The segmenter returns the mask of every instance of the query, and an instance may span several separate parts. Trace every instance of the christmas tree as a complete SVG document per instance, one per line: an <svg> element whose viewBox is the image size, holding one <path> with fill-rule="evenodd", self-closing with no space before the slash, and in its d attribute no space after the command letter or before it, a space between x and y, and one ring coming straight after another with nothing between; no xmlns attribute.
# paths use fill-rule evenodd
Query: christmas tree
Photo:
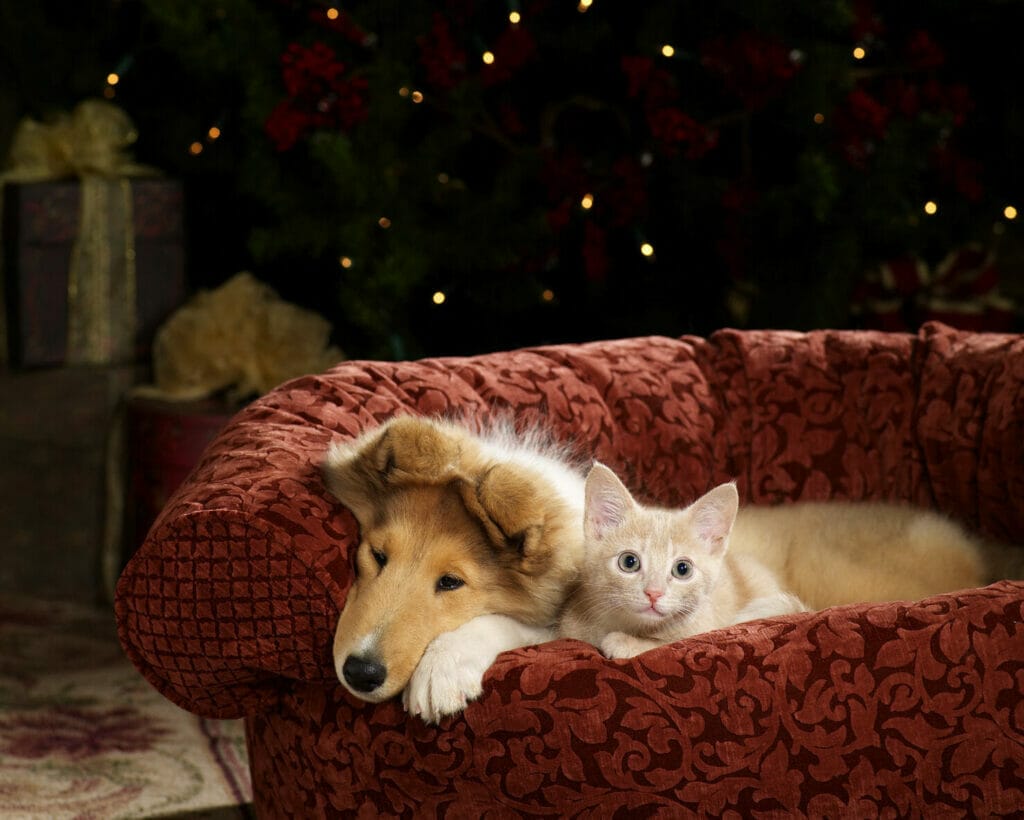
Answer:
<svg viewBox="0 0 1024 820"><path fill-rule="evenodd" d="M1018 318L1006 295L1022 277L1019 261L994 255L1015 242L1022 170L1014 158L1024 122L1001 61L1024 17L1019 5L989 0L935 4L831 0L774 4L732 1L628 4L606 0L331 2L230 0L143 0L128 71L115 93L140 124L139 153L189 180L193 266L248 265L288 298L317 307L334 322L339 343L350 355L393 356L474 352L537 343L653 333L706 333L719 326L912 326L932 316L1006 329Z"/></svg>

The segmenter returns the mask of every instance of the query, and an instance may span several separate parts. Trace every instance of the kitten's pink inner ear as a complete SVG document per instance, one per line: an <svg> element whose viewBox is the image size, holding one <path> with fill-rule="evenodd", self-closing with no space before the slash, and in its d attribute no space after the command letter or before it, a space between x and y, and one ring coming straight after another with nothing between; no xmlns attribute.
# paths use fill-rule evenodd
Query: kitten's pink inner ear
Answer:
<svg viewBox="0 0 1024 820"><path fill-rule="evenodd" d="M733 484L724 484L714 489L694 503L694 520L698 536L715 552L724 548L728 537L734 524L738 508L738 495Z"/></svg>
<svg viewBox="0 0 1024 820"><path fill-rule="evenodd" d="M592 535L598 538L604 537L609 531L622 524L624 510L620 500L610 494L598 493L590 497L586 516L588 525Z"/></svg>
<svg viewBox="0 0 1024 820"><path fill-rule="evenodd" d="M584 522L585 534L589 538L601 539L611 530L621 525L632 502L629 492L613 473L603 465L595 464L587 478L585 498L585 518Z"/></svg>

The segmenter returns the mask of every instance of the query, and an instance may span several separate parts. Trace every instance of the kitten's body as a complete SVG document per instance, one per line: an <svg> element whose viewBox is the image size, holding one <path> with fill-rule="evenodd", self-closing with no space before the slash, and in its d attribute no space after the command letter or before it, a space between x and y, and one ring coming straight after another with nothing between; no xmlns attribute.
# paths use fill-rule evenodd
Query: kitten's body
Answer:
<svg viewBox="0 0 1024 820"><path fill-rule="evenodd" d="M610 657L630 657L662 644L743 621L861 601L910 599L982 584L981 560L975 543L961 528L934 513L884 504L829 502L738 509L738 496L733 484L719 486L682 511L639 506L610 470L598 463L587 478L585 524L586 558L580 578L563 611L558 634L590 641ZM638 566L633 567L626 554L636 555ZM687 563L688 571L680 572L680 561Z"/></svg>

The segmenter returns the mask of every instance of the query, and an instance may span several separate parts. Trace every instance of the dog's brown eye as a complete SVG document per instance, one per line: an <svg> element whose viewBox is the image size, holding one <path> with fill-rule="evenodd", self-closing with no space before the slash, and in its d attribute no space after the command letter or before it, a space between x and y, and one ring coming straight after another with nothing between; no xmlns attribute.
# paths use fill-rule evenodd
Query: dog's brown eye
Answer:
<svg viewBox="0 0 1024 820"><path fill-rule="evenodd" d="M445 574L438 579L436 586L437 591L451 591L459 588L463 586L465 582L456 576L449 574Z"/></svg>
<svg viewBox="0 0 1024 820"><path fill-rule="evenodd" d="M375 548L371 548L371 553L379 568L383 568L387 563L387 557L384 553L379 550Z"/></svg>

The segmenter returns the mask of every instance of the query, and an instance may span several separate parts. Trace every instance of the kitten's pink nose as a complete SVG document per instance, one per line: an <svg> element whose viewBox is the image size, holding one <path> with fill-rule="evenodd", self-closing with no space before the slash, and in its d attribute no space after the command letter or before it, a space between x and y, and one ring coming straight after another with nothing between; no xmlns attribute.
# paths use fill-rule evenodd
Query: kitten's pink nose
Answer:
<svg viewBox="0 0 1024 820"><path fill-rule="evenodd" d="M663 594L663 591L649 588L644 590L645 594L648 598L652 606L654 606Z"/></svg>

